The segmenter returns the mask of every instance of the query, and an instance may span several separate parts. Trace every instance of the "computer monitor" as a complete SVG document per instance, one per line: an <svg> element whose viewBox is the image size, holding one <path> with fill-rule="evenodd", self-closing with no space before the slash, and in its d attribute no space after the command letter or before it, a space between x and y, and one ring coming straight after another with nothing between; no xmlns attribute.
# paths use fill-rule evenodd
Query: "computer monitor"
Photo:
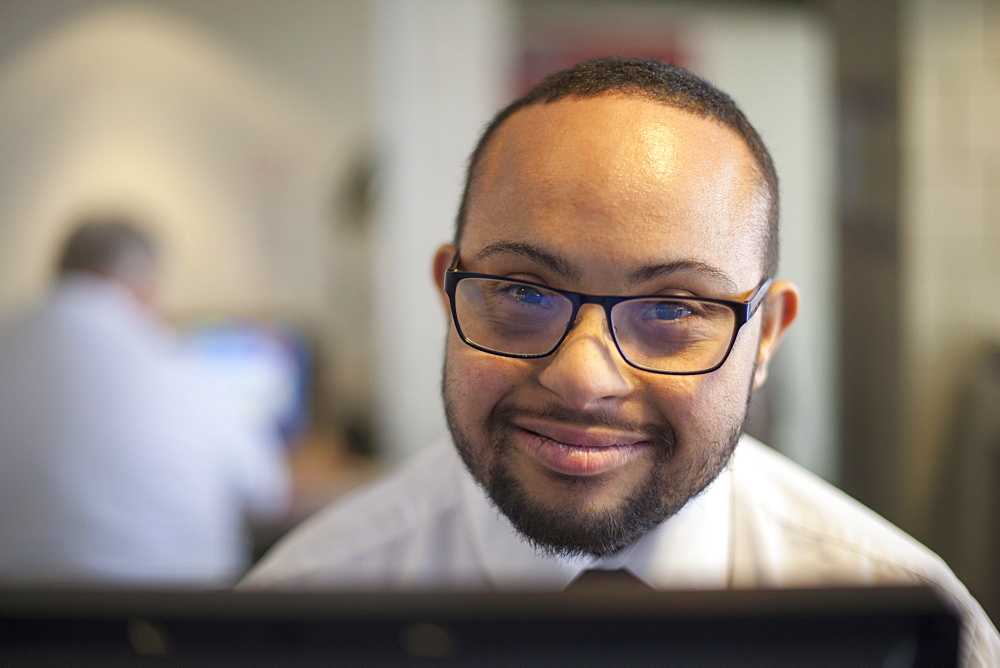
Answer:
<svg viewBox="0 0 1000 668"><path fill-rule="evenodd" d="M285 443L291 443L308 428L310 419L311 356L305 338L292 328L262 321L219 317L199 320L190 324L182 330L180 339L184 350L221 395L228 398L236 410L276 434Z"/></svg>
<svg viewBox="0 0 1000 668"><path fill-rule="evenodd" d="M265 593L7 590L0 595L0 655L7 665L114 665L151 660L164 665L442 665L591 666L595 665L764 666L954 666L957 662L960 625L958 617L930 590L921 587L750 591L632 592L586 591L559 593L322 593Z"/></svg>

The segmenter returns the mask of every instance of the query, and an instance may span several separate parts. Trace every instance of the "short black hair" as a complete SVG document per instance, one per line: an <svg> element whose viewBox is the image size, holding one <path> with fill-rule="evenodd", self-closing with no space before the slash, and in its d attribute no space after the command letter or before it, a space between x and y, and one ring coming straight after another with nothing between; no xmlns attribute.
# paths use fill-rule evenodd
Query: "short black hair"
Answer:
<svg viewBox="0 0 1000 668"><path fill-rule="evenodd" d="M771 156L759 135L732 98L689 70L656 60L618 57L608 57L589 60L552 74L496 114L486 127L469 159L463 193L456 222L455 243L459 242L468 214L472 188L483 156L497 130L509 117L522 108L538 104L546 104L568 98L586 99L612 94L648 99L721 123L742 137L754 157L758 174L767 196L767 227L763 251L765 277L773 277L777 270L779 207L778 180Z"/></svg>

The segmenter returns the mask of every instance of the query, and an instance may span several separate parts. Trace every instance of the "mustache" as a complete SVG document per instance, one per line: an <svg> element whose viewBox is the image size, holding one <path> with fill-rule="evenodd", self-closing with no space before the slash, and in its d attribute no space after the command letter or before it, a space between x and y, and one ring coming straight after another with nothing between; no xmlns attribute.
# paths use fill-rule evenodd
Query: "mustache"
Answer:
<svg viewBox="0 0 1000 668"><path fill-rule="evenodd" d="M599 409L592 411L579 411L556 404L540 407L524 408L511 405L496 405L487 419L487 429L494 434L505 425L509 424L518 418L529 418L552 421L587 427L601 427L619 431L636 432L648 434L651 440L666 450L668 455L672 452L676 437L673 427L666 423L642 423L629 420L612 410L606 409Z"/></svg>

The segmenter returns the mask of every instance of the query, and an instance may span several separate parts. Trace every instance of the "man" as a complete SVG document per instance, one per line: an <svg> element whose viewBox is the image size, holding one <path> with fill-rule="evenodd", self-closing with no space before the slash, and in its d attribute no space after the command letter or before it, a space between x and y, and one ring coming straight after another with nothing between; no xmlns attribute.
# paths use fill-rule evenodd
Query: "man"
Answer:
<svg viewBox="0 0 1000 668"><path fill-rule="evenodd" d="M288 491L286 470L276 443L218 408L218 399L206 390L195 368L181 359L169 336L153 314L158 278L157 252L150 238L125 219L102 217L86 221L69 237L59 261L57 282L49 297L0 331L0 583L229 587L245 570L251 557L244 525L249 514L268 515L284 511Z"/></svg>
<svg viewBox="0 0 1000 668"><path fill-rule="evenodd" d="M443 392L453 443L430 450L398 474L316 517L277 549L247 581L248 586L477 587L564 587L586 569L625 569L655 588L720 588L930 581L957 601L969 622L972 656L984 664L1000 657L1000 639L981 609L940 560L888 523L742 433L751 391L762 384L779 340L796 315L799 294L789 282L773 280L777 262L777 178L765 146L730 98L684 70L649 61L602 58L556 74L501 112L488 127L471 159L454 242L438 250L433 270L452 323L447 342Z"/></svg>

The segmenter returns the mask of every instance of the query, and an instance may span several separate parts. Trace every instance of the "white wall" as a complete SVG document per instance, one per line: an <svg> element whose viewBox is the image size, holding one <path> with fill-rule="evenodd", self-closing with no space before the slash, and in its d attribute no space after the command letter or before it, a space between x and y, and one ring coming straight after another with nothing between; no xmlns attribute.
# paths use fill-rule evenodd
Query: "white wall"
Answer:
<svg viewBox="0 0 1000 668"><path fill-rule="evenodd" d="M451 240L461 191L465 161L485 123L505 101L511 37L509 7L503 0L429 1L379 0L376 23L375 56L375 116L380 142L380 193L375 240L376 313L375 318L378 434L390 457L400 457L447 433L439 391L447 317L433 287L431 265L436 247Z"/></svg>

